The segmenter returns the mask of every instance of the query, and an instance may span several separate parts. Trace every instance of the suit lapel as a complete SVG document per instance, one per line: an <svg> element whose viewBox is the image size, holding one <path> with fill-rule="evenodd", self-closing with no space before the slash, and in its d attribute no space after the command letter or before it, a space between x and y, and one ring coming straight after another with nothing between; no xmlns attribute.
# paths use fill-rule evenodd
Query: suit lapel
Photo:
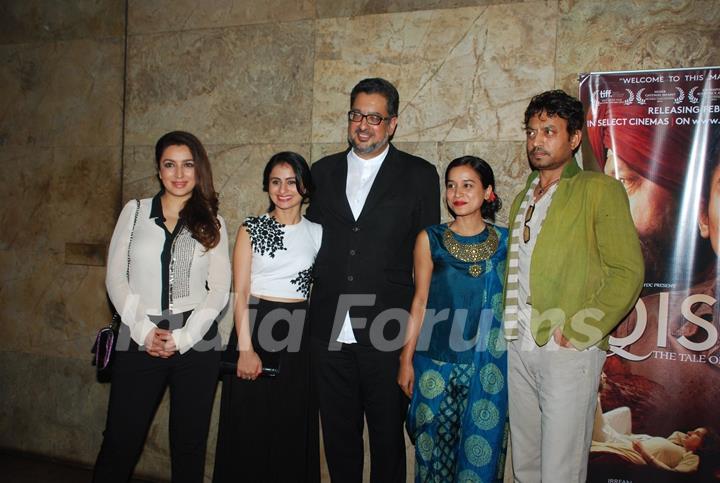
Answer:
<svg viewBox="0 0 720 483"><path fill-rule="evenodd" d="M401 173L400 163L398 157L398 151L390 144L389 151L378 172L372 186L362 210L359 219L361 219L366 213L370 213L383 197L386 192L392 187Z"/></svg>
<svg viewBox="0 0 720 483"><path fill-rule="evenodd" d="M347 152L339 155L336 161L333 169L333 173L330 179L332 180L333 197L336 203L338 214L354 223L355 219L349 204L346 193L347 175L348 171Z"/></svg>

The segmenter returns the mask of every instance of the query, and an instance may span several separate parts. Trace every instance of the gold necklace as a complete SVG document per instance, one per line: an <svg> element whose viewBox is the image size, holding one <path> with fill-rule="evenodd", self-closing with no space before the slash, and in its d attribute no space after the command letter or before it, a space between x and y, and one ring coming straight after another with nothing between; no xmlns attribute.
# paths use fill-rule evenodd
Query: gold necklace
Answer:
<svg viewBox="0 0 720 483"><path fill-rule="evenodd" d="M487 225L487 229L489 230L487 238L481 243L463 244L457 241L453 231L447 226L443 236L443 243L447 251L455 258L463 262L472 264L468 269L469 274L473 277L477 277L481 275L482 269L478 263L491 257L498 247L498 236L492 225Z"/></svg>

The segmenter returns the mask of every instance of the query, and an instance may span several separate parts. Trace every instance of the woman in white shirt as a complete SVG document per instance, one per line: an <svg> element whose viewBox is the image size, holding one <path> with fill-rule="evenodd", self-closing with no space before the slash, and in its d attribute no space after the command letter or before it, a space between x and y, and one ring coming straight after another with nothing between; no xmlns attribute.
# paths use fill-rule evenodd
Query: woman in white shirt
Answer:
<svg viewBox="0 0 720 483"><path fill-rule="evenodd" d="M166 387L170 386L170 437L172 482L203 482L205 451L220 356L216 319L229 300L230 268L225 222L218 214L218 198L213 185L211 169L205 149L196 137L186 132L176 131L164 135L156 142L155 157L161 190L154 198L130 201L121 212L110 243L106 281L108 293L122 320L113 369L111 390L104 439L95 465L94 482L127 482L141 453L147 432Z"/></svg>
<svg viewBox="0 0 720 483"><path fill-rule="evenodd" d="M322 227L304 218L301 213L302 205L309 200L313 188L309 168L302 156L291 152L282 152L273 156L265 167L263 178L263 190L269 193L270 205L267 214L247 218L238 232L233 258L233 272L236 300L234 309L235 327L223 359L236 364L234 374L224 376L214 476L214 483L245 481L257 483L319 482L319 453L317 407L313 401L310 381L306 315L312 269L322 238Z"/></svg>

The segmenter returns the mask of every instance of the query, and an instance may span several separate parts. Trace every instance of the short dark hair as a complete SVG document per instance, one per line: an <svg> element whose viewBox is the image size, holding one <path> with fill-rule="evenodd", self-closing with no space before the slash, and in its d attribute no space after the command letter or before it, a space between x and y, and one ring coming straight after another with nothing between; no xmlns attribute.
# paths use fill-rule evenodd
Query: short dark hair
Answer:
<svg viewBox="0 0 720 483"><path fill-rule="evenodd" d="M535 95L531 100L524 114L524 126L526 129L531 118L544 112L549 116L557 116L567 121L567 132L571 136L577 131L582 130L584 119L584 112L582 103L576 98L567 94L562 90L551 90Z"/></svg>
<svg viewBox="0 0 720 483"><path fill-rule="evenodd" d="M293 170L295 174L297 185L297 189L302 198L302 203L309 201L314 190L310 169L305 159L299 154L289 151L275 153L265 166L263 174L263 191L268 193L269 187L269 179L273 168L278 165L285 164L289 165ZM271 199L268 212L272 211L276 207Z"/></svg>
<svg viewBox="0 0 720 483"><path fill-rule="evenodd" d="M451 161L448 165L445 171L445 183L447 186L449 173L453 168L461 166L470 166L479 176L484 188L492 186L496 198L492 201L486 200L481 207L481 215L488 220L494 221L496 213L502 208L502 201L495 191L495 183L493 170L487 162L479 157L471 156L462 156ZM453 216L456 216L452 209L448 205L448 209Z"/></svg>
<svg viewBox="0 0 720 483"><path fill-rule="evenodd" d="M397 90L393 84L386 80L381 78L367 78L360 81L351 91L350 105L351 109L356 98L359 93L372 94L380 94L386 99L387 109L387 113L389 117L394 117L398 115L399 105L399 95Z"/></svg>

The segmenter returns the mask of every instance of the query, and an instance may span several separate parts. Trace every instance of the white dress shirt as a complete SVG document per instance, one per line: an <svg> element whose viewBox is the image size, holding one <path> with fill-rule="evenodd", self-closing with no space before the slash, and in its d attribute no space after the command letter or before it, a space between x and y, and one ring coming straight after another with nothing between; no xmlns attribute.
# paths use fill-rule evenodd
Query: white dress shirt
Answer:
<svg viewBox="0 0 720 483"><path fill-rule="evenodd" d="M382 153L375 157L368 159L361 158L351 149L347 155L347 163L348 165L346 187L346 196L355 220L359 218L375 179L389 150L389 144ZM357 342L353 332L349 312L347 312L340 332L337 339L338 342L349 344Z"/></svg>

